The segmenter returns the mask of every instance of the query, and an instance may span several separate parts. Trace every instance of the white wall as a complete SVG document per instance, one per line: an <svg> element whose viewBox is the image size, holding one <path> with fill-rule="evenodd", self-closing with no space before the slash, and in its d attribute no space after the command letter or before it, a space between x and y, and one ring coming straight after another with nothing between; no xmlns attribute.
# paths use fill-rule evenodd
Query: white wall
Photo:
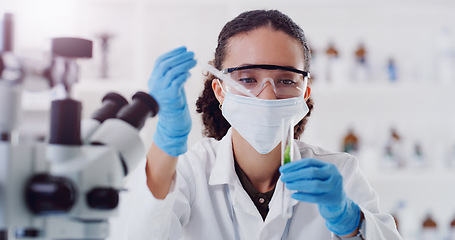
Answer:
<svg viewBox="0 0 455 240"><path fill-rule="evenodd" d="M336 84L329 84L321 77L313 85L313 94L316 104L303 139L308 142L336 151L340 150L341 140L348 126L354 125L361 138L363 150L358 155L368 177L382 198L381 207L389 212L398 200L405 199L418 219L430 208L443 225L455 210L455 195L447 189L454 179L452 170L442 170L445 151L455 143L455 114L452 108L454 83L441 83L440 78L438 53L441 48L441 28L448 27L455 33L455 2L442 0L398 1L361 1L354 0L340 1L326 0L290 1L213 1L195 0L191 1L113 0L3 0L5 9L14 13L17 21L16 44L17 53L24 55L39 55L47 39L57 36L76 36L94 39L98 33L107 32L114 34L110 53L111 79L99 80L100 51L99 42L95 40L94 59L81 61L82 75L81 82L76 88L76 95L84 102L84 116L90 114L99 104L101 97L110 89L129 95L138 90L147 90L146 83L156 58L165 51L183 45L194 51L199 62L212 59L218 33L226 22L245 10L259 8L276 8L289 15L304 29L316 54L313 72L323 77L324 65L322 53L330 40L334 41L340 52L344 74ZM408 155L413 141L421 141L431 168L422 172L411 170L386 171L376 169L389 127L395 125L404 137ZM372 69L371 82L353 83L348 81L353 58L353 52L361 40L366 44ZM202 86L201 68L197 65L186 85L187 95L193 119L193 129L190 135L190 145L200 139L202 127L194 105ZM396 58L399 71L399 84L389 84L385 78L384 67L389 56ZM156 119L151 119L142 133L146 144L150 144ZM431 194L432 198L420 198ZM450 44L455 45L454 38Z"/></svg>

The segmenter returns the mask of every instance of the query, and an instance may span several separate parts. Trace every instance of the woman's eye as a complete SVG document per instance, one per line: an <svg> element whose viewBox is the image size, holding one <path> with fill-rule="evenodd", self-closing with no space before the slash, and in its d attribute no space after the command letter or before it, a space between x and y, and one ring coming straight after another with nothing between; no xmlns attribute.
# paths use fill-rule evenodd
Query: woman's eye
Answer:
<svg viewBox="0 0 455 240"><path fill-rule="evenodd" d="M253 78L249 78L243 77L245 78L240 78L239 80L240 82L250 84L250 83L254 83L257 81Z"/></svg>
<svg viewBox="0 0 455 240"><path fill-rule="evenodd" d="M289 79L283 79L278 82L280 84L289 85L293 85L297 83L293 80Z"/></svg>

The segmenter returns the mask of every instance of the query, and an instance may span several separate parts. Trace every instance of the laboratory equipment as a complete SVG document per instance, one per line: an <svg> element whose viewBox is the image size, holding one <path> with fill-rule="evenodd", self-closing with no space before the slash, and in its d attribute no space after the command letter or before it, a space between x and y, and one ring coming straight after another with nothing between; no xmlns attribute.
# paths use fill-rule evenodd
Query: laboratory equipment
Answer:
<svg viewBox="0 0 455 240"><path fill-rule="evenodd" d="M401 225L399 224L403 223L404 216L403 215L403 210L406 206L406 202L403 200L399 200L395 205L393 210L392 210L391 214L394 219L397 230L401 233L402 233Z"/></svg>
<svg viewBox="0 0 455 240"><path fill-rule="evenodd" d="M145 150L139 132L148 117L156 115L159 106L149 94L141 92L135 94L130 104L118 94L110 93L103 98L103 106L93 115L91 120L83 121L81 129L81 103L71 98L71 86L78 78L77 58L91 57L92 44L89 40L74 38L57 38L52 40L52 52L56 63L52 67L52 78L65 86L67 95L52 101L49 142L23 143L13 136L17 130L20 111L21 81L27 75L20 69L11 68L11 72L16 71L16 78L6 81L3 70L0 81L0 117L0 127L2 138L0 142L0 239L106 239L109 235L109 218L118 215L119 193L123 187L128 175L145 155Z"/></svg>
<svg viewBox="0 0 455 240"><path fill-rule="evenodd" d="M438 231L437 224L433 218L432 214L429 211L426 215L426 216L422 223L421 230L420 239L423 240L431 240L438 239Z"/></svg>
<svg viewBox="0 0 455 240"><path fill-rule="evenodd" d="M405 159L402 152L403 146L402 139L398 132L395 128L391 128L389 137L385 146L382 165L383 166L387 168L401 168L405 166Z"/></svg>
<svg viewBox="0 0 455 240"><path fill-rule="evenodd" d="M209 64L203 62L202 64L205 69L219 79L223 81L229 86L233 88L237 91L247 96L256 98L256 96L249 91L243 86L237 82L228 75L223 73L214 67Z"/></svg>
<svg viewBox="0 0 455 240"><path fill-rule="evenodd" d="M339 62L338 57L339 57L339 53L335 46L333 42L330 42L328 47L325 52L326 54L327 59L326 70L326 80L329 82L333 82L336 76L335 77L336 71L336 69Z"/></svg>
<svg viewBox="0 0 455 240"><path fill-rule="evenodd" d="M356 81L362 81L362 82L370 80L371 82L370 69L368 59L368 52L365 46L361 41L354 53L355 60L354 64L353 73L353 80Z"/></svg>
<svg viewBox="0 0 455 240"><path fill-rule="evenodd" d="M12 52L14 48L14 38L13 34L14 24L14 18L13 14L9 13L5 13L3 19L3 27L2 31L4 36L1 41L2 45L0 49L0 52Z"/></svg>
<svg viewBox="0 0 455 240"><path fill-rule="evenodd" d="M387 65L388 79L391 82L396 82L397 80L397 69L395 61L393 58L389 58L388 61Z"/></svg>
<svg viewBox="0 0 455 240"><path fill-rule="evenodd" d="M435 67L436 78L438 82L445 84L449 84L454 82L455 78L455 73L454 69L455 63L455 46L454 41L455 37L454 36L453 31L450 27L446 26L440 30L440 32L437 36L436 52Z"/></svg>
<svg viewBox="0 0 455 240"><path fill-rule="evenodd" d="M455 240L455 214L451 220L449 230L449 240Z"/></svg>
<svg viewBox="0 0 455 240"><path fill-rule="evenodd" d="M361 64L365 64L367 60L366 59L367 52L365 48L363 43L360 43L358 46L358 47L355 52L356 60L357 62Z"/></svg>
<svg viewBox="0 0 455 240"><path fill-rule="evenodd" d="M9 141L14 133L13 130L17 128L19 116L19 111L14 106L20 106L20 98L21 84L24 78L23 68L22 70L17 59L12 53L13 47L13 33L12 29L13 25L13 16L10 14L5 14L3 21L3 29L1 41L2 43L0 51L0 108L3 112L0 116L0 141Z"/></svg>
<svg viewBox="0 0 455 240"><path fill-rule="evenodd" d="M245 87L250 92L257 97L261 93L266 86L270 85L273 89L276 96L280 99L298 97L305 94L307 81L310 75L309 72L307 72L290 67L276 65L260 64L253 64L242 66L229 68L221 70L222 73L227 74L238 83Z"/></svg>
<svg viewBox="0 0 455 240"><path fill-rule="evenodd" d="M355 154L359 149L359 142L358 138L354 132L353 128L349 128L348 131L347 135L344 137L343 142L343 151L348 153Z"/></svg>
<svg viewBox="0 0 455 240"><path fill-rule="evenodd" d="M6 14L3 20L3 35L0 54L0 239L5 240L8 236L8 224L15 215L9 213L11 205L8 203L11 201L8 197L9 191L15 190L8 186L8 183L12 182L9 176L9 166L14 163L10 158L13 152L24 155L23 149L9 147L7 143L13 143L17 141L16 132L19 123L20 113L19 108L21 101L20 95L21 91L21 84L24 76L22 71L15 66L17 62L11 52L12 50L12 15ZM22 172L19 172L11 176L15 177ZM15 214L20 214L20 211Z"/></svg>
<svg viewBox="0 0 455 240"><path fill-rule="evenodd" d="M109 44L110 40L115 36L112 34L107 33L103 33L96 36L100 39L101 43L101 57L102 55L100 71L101 73L101 78L103 78L105 79L109 77L109 66L108 61L109 47L110 45Z"/></svg>
<svg viewBox="0 0 455 240"><path fill-rule="evenodd" d="M349 198L346 194L342 183L343 179L337 168L334 164L312 158L306 158L288 163L280 167L281 180L286 183L286 188L297 191L291 195L295 199L304 202L317 203L320 215L326 220L326 225L328 229L339 236L346 235L352 233L361 227L361 212L359 206Z"/></svg>
<svg viewBox="0 0 455 240"><path fill-rule="evenodd" d="M295 160L294 153L294 125L290 119L282 119L282 125L281 123L282 128L281 155L281 164L282 166ZM293 197L291 196L294 191L292 191L284 186L286 185L283 181L282 211L283 218L288 218L292 217L292 206L291 202Z"/></svg>
<svg viewBox="0 0 455 240"><path fill-rule="evenodd" d="M413 148L413 152L410 163L408 164L411 165L413 167L424 167L425 165L425 159L421 144L420 142L416 141L414 144Z"/></svg>

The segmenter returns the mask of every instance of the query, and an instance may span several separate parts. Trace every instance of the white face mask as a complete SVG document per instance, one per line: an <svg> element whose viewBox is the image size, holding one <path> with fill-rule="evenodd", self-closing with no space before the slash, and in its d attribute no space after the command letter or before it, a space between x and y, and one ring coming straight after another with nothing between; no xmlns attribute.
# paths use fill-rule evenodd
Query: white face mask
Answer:
<svg viewBox="0 0 455 240"><path fill-rule="evenodd" d="M292 124L295 125L310 111L303 95L299 97L286 99L270 100L241 96L228 92L225 97L222 107L222 113L225 118L231 125L255 150L261 154L265 154L271 152L281 141L281 127L282 119L292 119Z"/></svg>

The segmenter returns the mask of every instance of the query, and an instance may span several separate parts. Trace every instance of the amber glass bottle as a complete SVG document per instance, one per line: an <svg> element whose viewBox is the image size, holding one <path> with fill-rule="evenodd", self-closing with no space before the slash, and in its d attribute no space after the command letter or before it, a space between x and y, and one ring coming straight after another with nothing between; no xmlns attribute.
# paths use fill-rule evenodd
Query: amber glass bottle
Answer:
<svg viewBox="0 0 455 240"><path fill-rule="evenodd" d="M358 150L358 138L355 134L352 128L351 127L348 131L347 135L344 137L343 144L343 151L349 153L356 153Z"/></svg>
<svg viewBox="0 0 455 240"><path fill-rule="evenodd" d="M326 70L326 79L329 83L330 82L334 81L335 76L336 77L334 72L336 71L337 59L339 55L339 53L335 46L333 42L330 42L328 47L325 52L327 57Z"/></svg>
<svg viewBox="0 0 455 240"><path fill-rule="evenodd" d="M422 235L422 240L436 240L438 239L437 224L430 213L428 213L422 224L422 232L421 237Z"/></svg>
<svg viewBox="0 0 455 240"><path fill-rule="evenodd" d="M450 230L449 228L450 234L449 232L450 236L449 239L451 240L455 240L455 214L450 224Z"/></svg>

